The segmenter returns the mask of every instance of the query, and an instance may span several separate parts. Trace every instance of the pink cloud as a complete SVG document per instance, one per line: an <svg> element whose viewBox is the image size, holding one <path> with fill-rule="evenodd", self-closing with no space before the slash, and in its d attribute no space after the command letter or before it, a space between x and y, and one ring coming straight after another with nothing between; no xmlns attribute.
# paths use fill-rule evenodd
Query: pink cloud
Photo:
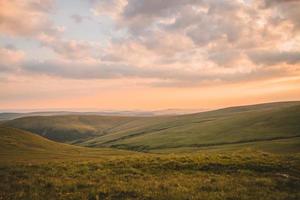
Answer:
<svg viewBox="0 0 300 200"><path fill-rule="evenodd" d="M52 22L48 18L47 14L51 8L53 4L53 0L40 1L34 0L0 0L0 31L5 34L15 36L23 36L30 37L35 36L41 33L54 33L57 31Z"/></svg>
<svg viewBox="0 0 300 200"><path fill-rule="evenodd" d="M24 60L25 56L25 53L19 50L7 48L0 48L0 72L15 71L21 65Z"/></svg>

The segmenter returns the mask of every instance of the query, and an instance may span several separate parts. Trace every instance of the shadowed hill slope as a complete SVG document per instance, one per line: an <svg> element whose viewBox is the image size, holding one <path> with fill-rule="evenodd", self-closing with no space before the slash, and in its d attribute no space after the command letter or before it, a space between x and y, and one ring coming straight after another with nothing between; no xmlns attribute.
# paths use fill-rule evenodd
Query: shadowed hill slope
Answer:
<svg viewBox="0 0 300 200"><path fill-rule="evenodd" d="M10 121L6 122L5 125L26 130L31 132L36 133L49 139L57 141L69 141L77 139L84 138L105 134L105 132L111 128L116 127L120 124L128 122L128 118L124 117L111 117L93 116L67 115L65 116L36 116L20 118Z"/></svg>
<svg viewBox="0 0 300 200"><path fill-rule="evenodd" d="M100 149L75 146L67 144L59 143L52 141L29 132L7 127L0 127L0 160L3 162L12 160L15 161L21 161L33 159L38 159L47 161L49 159L89 159L94 159L109 155L109 156L131 154L133 153L125 151L119 150L115 150L107 148L100 148Z"/></svg>
<svg viewBox="0 0 300 200"><path fill-rule="evenodd" d="M149 126L159 123L163 121L168 121L173 117L134 117L112 116L81 115L67 115L63 116L37 116L25 117L12 120L2 123L7 126L29 131L55 141L66 142L81 139L91 138L99 136L107 135L113 133L119 132L124 132L142 129Z"/></svg>

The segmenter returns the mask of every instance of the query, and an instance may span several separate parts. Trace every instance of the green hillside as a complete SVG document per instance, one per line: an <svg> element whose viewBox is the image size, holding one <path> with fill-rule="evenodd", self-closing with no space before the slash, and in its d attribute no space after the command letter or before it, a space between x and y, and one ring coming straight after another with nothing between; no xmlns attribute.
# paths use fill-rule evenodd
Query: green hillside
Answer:
<svg viewBox="0 0 300 200"><path fill-rule="evenodd" d="M300 137L300 104L299 104L278 105L271 107L263 108L260 106L256 107L234 108L179 117L166 123L161 123L148 128L149 131L142 130L141 134L137 133L132 135L109 140L105 139L103 145L131 149L144 150L186 147L199 147L212 146L226 144L233 144L260 141L266 141L276 139ZM100 136L99 140L101 142Z"/></svg>
<svg viewBox="0 0 300 200"><path fill-rule="evenodd" d="M92 138L98 136L103 136L109 134L115 133L121 131L121 132L134 130L138 129L142 129L147 126L156 124L164 120L169 120L169 117L129 117L107 116L85 115L65 115L63 116L37 116L25 117L12 120L4 122L4 125L21 129L29 131L37 134L52 140L64 142L74 141L80 139Z"/></svg>
<svg viewBox="0 0 300 200"><path fill-rule="evenodd" d="M78 116L74 115L72 116L69 115L65 116L36 116L20 118L10 121L6 122L5 125L22 129L41 135L49 139L57 141L70 141L75 139L84 138L100 135L104 134L106 130L116 126L120 123L126 122L128 118L120 117L113 117L91 116Z"/></svg>
<svg viewBox="0 0 300 200"><path fill-rule="evenodd" d="M6 125L30 131L51 139L75 144L83 146L96 147L110 147L135 150L140 151L161 151L171 149L184 149L188 148L193 149L205 148L223 145L230 145L243 144L249 147L248 143L261 142L268 143L282 139L290 139L291 144L295 146L299 145L300 129L300 102L280 102L278 103L273 103L245 106L233 107L212 111L186 115L176 116L142 117L91 116L79 116L81 115L70 116L25 117L5 122Z"/></svg>
<svg viewBox="0 0 300 200"><path fill-rule="evenodd" d="M105 146L145 151L163 151L171 148L174 152L176 148L178 149L191 148L195 149L219 146L220 145L230 145L243 143L244 147L258 147L248 142L254 143L260 141L265 143L259 147L271 145L272 142L279 146L278 139L290 139L287 145L295 146L299 145L300 127L300 102L285 102L281 103L274 103L246 106L229 108L195 114L161 118L155 122L153 119L147 123L140 123L138 127L128 129L124 128L109 134L78 142L80 145L91 146Z"/></svg>
<svg viewBox="0 0 300 200"><path fill-rule="evenodd" d="M80 147L67 144L59 143L52 141L26 131L19 130L14 128L4 127L0 127L0 158L1 162L10 161L20 161L41 160L48 161L46 160L53 159L57 160L62 159L95 159L100 158L104 156L109 156L129 154L134 154L131 152L124 151L118 150L114 150L107 148L101 148L97 149L93 148Z"/></svg>

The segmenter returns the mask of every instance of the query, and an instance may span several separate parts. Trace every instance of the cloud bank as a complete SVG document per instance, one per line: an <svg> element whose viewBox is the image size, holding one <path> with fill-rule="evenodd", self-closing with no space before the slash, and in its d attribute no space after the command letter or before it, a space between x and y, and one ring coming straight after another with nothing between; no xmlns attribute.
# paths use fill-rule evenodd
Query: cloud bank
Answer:
<svg viewBox="0 0 300 200"><path fill-rule="evenodd" d="M53 52L56 57L51 59L45 58L29 59L25 56L32 53L21 49L10 49L3 46L0 50L0 73L5 74L14 73L37 74L60 77L70 79L104 79L137 78L156 80L154 85L166 86L195 85L205 82L237 82L251 80L256 78L265 79L287 76L294 76L299 74L300 52L300 1L292 0L246 0L175 0L171 1L151 0L96 0L90 1L90 12L95 18L111 20L115 31L120 31L124 34L117 38L112 37L101 46L102 41L79 40L68 38L64 33L66 27L58 26L50 16L55 14L56 4L54 0L41 1L33 0L0 0L0 31L3 36L15 38L28 38L38 43L41 47ZM69 17L78 27L85 22L80 14L75 13Z"/></svg>

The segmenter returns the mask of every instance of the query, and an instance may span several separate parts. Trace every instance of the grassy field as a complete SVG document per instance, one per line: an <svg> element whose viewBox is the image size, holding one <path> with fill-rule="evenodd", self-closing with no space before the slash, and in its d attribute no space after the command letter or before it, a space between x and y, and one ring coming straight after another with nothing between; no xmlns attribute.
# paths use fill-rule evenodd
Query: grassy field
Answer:
<svg viewBox="0 0 300 200"><path fill-rule="evenodd" d="M290 102L231 108L208 112L189 115L160 117L114 117L92 116L71 116L27 117L4 122L0 128L0 200L15 199L129 199L187 199L270 200L300 200L300 139L299 135L300 107L298 102ZM56 142L45 138L54 136L61 141L83 145L79 146ZM35 130L35 134L25 130ZM19 127L23 130L6 126ZM72 135L74 129L79 130ZM90 146L98 148L83 147Z"/></svg>
<svg viewBox="0 0 300 200"><path fill-rule="evenodd" d="M32 157L30 163L12 163L0 165L0 199L163 199L260 199L264 200L285 199L292 199L296 200L300 198L300 171L299 166L300 158L296 156L284 157L260 152L248 151L242 151L233 153L221 153L177 155L136 155L117 157L108 157L96 160L80 161L76 159L64 161L60 161L49 159L35 161Z"/></svg>
<svg viewBox="0 0 300 200"><path fill-rule="evenodd" d="M15 199L265 199L300 199L300 152L291 154L272 154L247 148L242 148L212 149L177 154L160 154L138 153L109 149L94 149L53 142L31 133L11 128L1 127L0 132L1 136L0 143L0 200Z"/></svg>

